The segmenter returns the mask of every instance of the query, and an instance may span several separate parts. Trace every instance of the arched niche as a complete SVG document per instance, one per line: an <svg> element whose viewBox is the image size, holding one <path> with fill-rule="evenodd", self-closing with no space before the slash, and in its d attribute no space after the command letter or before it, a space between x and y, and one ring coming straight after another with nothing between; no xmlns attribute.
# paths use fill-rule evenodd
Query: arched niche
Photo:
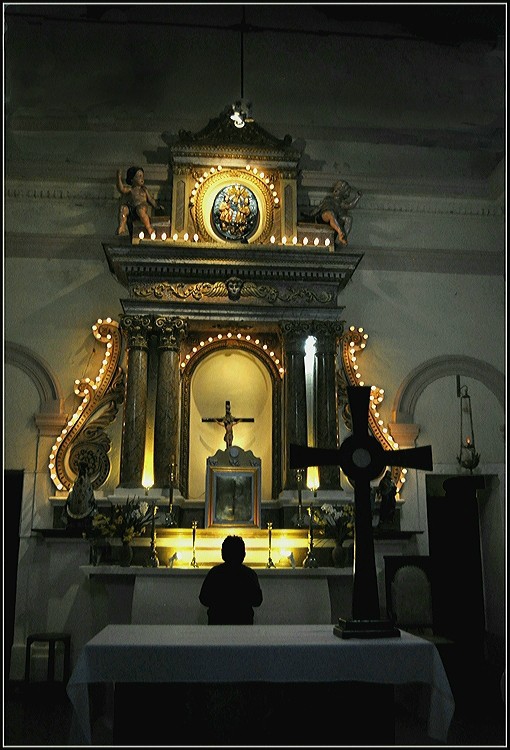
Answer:
<svg viewBox="0 0 510 750"><path fill-rule="evenodd" d="M282 457L281 418L281 378L275 363L257 347L245 342L217 342L196 356L182 375L181 422L181 442L180 489L185 498L204 500L207 458L225 447L223 426L214 422L204 423L201 418L221 418L225 413L225 401L230 400L233 417L254 418L254 423L239 423L234 426L234 444L251 451L261 459L262 473L262 499L276 498L281 488Z"/></svg>

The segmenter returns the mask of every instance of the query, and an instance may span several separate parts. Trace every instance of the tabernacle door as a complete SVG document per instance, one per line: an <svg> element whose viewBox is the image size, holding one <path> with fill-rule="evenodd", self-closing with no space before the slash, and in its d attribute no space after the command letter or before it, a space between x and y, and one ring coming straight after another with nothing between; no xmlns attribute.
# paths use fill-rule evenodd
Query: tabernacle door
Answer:
<svg viewBox="0 0 510 750"><path fill-rule="evenodd" d="M261 463L260 458L255 457L251 451L243 451L239 446L232 446L225 451L217 451L215 455L207 459L206 478L206 494L205 527L253 527L260 528L261 518Z"/></svg>

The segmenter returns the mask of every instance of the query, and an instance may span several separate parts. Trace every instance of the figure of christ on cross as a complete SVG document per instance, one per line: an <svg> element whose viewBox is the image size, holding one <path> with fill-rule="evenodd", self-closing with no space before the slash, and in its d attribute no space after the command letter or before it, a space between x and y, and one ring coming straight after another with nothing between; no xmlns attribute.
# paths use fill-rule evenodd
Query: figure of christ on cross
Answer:
<svg viewBox="0 0 510 750"><path fill-rule="evenodd" d="M230 401L225 401L226 407L225 416L218 418L202 418L202 422L215 422L223 426L225 430L224 440L228 449L233 446L233 426L240 422L254 422L254 418L236 418L231 413Z"/></svg>

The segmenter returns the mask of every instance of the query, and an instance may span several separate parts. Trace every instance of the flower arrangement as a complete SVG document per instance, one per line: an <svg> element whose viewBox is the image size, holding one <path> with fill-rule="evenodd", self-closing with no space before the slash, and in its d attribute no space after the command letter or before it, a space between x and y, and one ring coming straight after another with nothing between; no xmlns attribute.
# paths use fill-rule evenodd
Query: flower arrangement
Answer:
<svg viewBox="0 0 510 750"><path fill-rule="evenodd" d="M315 521L323 528L323 532L326 537L333 538L340 543L346 539L353 538L355 513L354 504L346 503L336 507L329 504L324 504L314 512Z"/></svg>
<svg viewBox="0 0 510 750"><path fill-rule="evenodd" d="M145 529L152 521L153 511L152 507L146 502L135 499L130 501L129 497L125 504L121 505L113 505L109 514L105 513L96 513L92 519L91 532L93 536L99 536L113 538L120 538L123 542L127 543L131 542L133 538L142 534Z"/></svg>

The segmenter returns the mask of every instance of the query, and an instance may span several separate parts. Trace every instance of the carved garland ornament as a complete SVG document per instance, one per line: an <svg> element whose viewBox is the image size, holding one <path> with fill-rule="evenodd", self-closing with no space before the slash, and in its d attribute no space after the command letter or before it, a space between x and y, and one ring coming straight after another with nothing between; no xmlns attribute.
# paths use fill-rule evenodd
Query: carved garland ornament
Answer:
<svg viewBox="0 0 510 750"><path fill-rule="evenodd" d="M320 304L330 304L333 299L333 294L328 292L316 292L309 289L289 289L285 291L266 285L258 285L252 282L245 282L237 277L230 277L226 281L210 282L203 282L192 284L161 282L136 285L133 289L133 294L138 297L147 298L164 299L168 300L174 298L183 300L190 299L194 301L198 301L204 298L227 297L232 301L236 301L242 297L246 297L264 299L270 303L283 302L301 302Z"/></svg>
<svg viewBox="0 0 510 750"><path fill-rule="evenodd" d="M120 359L122 341L118 323L107 317L106 321L100 319L92 327L93 334L97 340L106 345L106 351L97 376L94 382L88 377L75 381L75 395L82 397L81 403L52 447L48 466L51 478L58 490L70 490L78 476L80 465L85 465L88 477L93 488L97 490L106 480L110 471L110 463L108 455L111 445L110 439L104 431L105 427L113 421L123 400L124 388L124 376L122 368L117 365Z"/></svg>

